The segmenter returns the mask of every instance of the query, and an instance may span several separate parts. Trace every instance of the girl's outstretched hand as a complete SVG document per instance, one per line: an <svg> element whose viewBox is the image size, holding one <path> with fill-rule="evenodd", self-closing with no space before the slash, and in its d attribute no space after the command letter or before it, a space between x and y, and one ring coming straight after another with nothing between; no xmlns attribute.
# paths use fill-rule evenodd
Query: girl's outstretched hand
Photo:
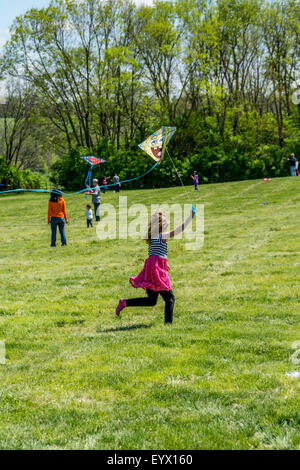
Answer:
<svg viewBox="0 0 300 470"><path fill-rule="evenodd" d="M170 271L170 267L168 263L167 264L167 271L169 272Z"/></svg>

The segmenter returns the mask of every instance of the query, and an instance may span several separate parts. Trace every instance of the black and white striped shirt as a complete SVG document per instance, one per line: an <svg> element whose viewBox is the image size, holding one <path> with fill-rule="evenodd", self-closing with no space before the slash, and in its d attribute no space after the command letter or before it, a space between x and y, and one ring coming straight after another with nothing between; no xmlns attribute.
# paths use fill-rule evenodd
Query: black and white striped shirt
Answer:
<svg viewBox="0 0 300 470"><path fill-rule="evenodd" d="M148 256L156 255L162 258L167 258L167 240L163 241L162 238L162 233L155 238L156 239L151 239L151 242L148 249Z"/></svg>

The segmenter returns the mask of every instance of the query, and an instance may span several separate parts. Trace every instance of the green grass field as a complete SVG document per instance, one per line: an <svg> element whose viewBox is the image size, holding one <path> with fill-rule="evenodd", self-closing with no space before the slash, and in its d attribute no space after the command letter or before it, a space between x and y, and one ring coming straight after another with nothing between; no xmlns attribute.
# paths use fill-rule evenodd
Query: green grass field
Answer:
<svg viewBox="0 0 300 470"><path fill-rule="evenodd" d="M300 369L300 365L291 362L294 342L300 341L299 320L300 283L299 178L283 178L266 185L260 180L201 186L197 194L192 188L180 188L121 192L132 202L149 204L165 202L205 203L205 243L201 251L185 251L185 240L169 241L169 262L176 301L173 326L164 326L162 298L154 308L125 309L120 319L116 318L114 311L119 298L143 295L143 290L134 291L127 279L141 270L147 249L145 242L133 239L100 241L94 229L86 230L84 213L86 201L82 195L65 197L71 224L67 227L68 247L50 248L50 230L46 220L48 195L35 193L0 198L0 339L6 343L6 364L0 365L0 449L300 449L300 408L299 379L286 376L286 372ZM103 201L117 205L118 196L110 193L103 196Z"/></svg>

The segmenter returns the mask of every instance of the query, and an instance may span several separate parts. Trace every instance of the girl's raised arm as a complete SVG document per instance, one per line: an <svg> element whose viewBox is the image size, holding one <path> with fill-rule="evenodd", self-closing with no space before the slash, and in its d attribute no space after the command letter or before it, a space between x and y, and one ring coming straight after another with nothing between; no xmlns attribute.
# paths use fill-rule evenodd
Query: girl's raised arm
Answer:
<svg viewBox="0 0 300 470"><path fill-rule="evenodd" d="M185 221L176 228L173 230L169 232L164 232L162 235L162 239L167 239L175 237L175 236L184 231L185 227L191 222L195 214L195 212L194 207L191 211L191 213Z"/></svg>

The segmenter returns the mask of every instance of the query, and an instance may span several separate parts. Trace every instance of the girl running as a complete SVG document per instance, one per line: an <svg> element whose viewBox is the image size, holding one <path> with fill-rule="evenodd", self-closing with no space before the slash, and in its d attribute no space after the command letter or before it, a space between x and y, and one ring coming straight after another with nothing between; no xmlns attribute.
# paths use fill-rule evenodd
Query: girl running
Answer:
<svg viewBox="0 0 300 470"><path fill-rule="evenodd" d="M147 297L142 298L124 299L120 299L119 303L116 309L116 315L119 316L121 311L126 307L141 306L156 306L159 293L165 302L165 323L172 323L173 319L173 312L175 300L170 281L168 272L169 268L167 261L167 240L181 233L191 221L195 214L194 208L186 221L170 232L166 232L169 223L163 211L159 210L153 215L149 224L146 239L148 246L148 258L145 262L144 267L138 276L129 278L130 284L135 288L143 288L147 293Z"/></svg>

